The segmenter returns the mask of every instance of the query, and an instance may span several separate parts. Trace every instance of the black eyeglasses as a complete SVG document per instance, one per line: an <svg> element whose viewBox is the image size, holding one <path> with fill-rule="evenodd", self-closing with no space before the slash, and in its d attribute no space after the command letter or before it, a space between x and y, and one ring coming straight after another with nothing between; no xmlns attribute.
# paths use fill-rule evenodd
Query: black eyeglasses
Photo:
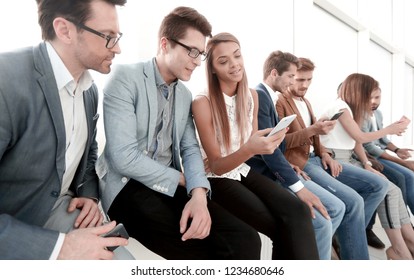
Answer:
<svg viewBox="0 0 414 280"><path fill-rule="evenodd" d="M188 50L188 56L190 56L192 58L196 58L200 56L202 61L204 61L207 57L207 53L204 51L200 51L196 48L193 48L186 45L174 39L168 38L167 39L172 41Z"/></svg>
<svg viewBox="0 0 414 280"><path fill-rule="evenodd" d="M74 21L67 19L69 21L76 25L76 26L94 34L97 35L102 38L106 39L107 42L105 46L106 48L111 49L118 43L123 34L119 32L117 37L113 37L102 33L91 28L83 24L74 22Z"/></svg>

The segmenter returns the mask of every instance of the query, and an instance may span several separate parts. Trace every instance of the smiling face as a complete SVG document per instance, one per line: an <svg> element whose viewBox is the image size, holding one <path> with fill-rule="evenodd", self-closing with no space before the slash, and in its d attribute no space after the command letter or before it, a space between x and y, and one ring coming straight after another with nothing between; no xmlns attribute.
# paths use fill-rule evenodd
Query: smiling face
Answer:
<svg viewBox="0 0 414 280"><path fill-rule="evenodd" d="M239 44L229 41L231 42L224 42L217 44L212 53L212 65L213 73L216 74L220 84L236 84L242 80L244 73L244 63Z"/></svg>

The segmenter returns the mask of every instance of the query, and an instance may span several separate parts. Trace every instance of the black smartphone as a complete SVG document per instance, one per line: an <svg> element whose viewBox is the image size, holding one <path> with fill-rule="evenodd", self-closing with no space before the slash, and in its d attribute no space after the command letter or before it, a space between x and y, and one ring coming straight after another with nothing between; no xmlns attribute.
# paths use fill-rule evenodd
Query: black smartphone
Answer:
<svg viewBox="0 0 414 280"><path fill-rule="evenodd" d="M337 120L343 113L343 111L340 111L338 112L332 116L330 120L332 121L333 120Z"/></svg>
<svg viewBox="0 0 414 280"><path fill-rule="evenodd" d="M113 228L113 229L106 233L100 236L105 237L121 237L127 239L129 238L129 236L123 224L121 223L120 223ZM119 246L113 246L111 247L107 247L108 250L113 251Z"/></svg>

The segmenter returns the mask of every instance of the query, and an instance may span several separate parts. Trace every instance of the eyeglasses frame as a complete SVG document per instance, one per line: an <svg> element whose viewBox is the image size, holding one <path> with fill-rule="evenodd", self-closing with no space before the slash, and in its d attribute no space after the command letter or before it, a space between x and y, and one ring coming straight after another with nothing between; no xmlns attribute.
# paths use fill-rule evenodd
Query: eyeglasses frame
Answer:
<svg viewBox="0 0 414 280"><path fill-rule="evenodd" d="M70 22L71 22L78 27L96 35L107 40L107 42L105 46L107 49L111 49L114 48L121 38L123 34L124 33L119 32L118 35L120 36L116 37L113 37L109 35L107 35L89 27L81 23L78 23L73 21L69 19L66 19ZM115 42L112 47L108 47L109 44L111 40L116 39Z"/></svg>
<svg viewBox="0 0 414 280"><path fill-rule="evenodd" d="M190 56L192 58L198 58L200 56L201 56L200 59L203 61L205 61L207 57L207 52L198 50L197 48L191 47L186 45L182 43L177 40L170 38L166 38L171 41L172 41L181 46L187 50L188 50L188 56ZM198 53L195 57L190 54L195 51L199 52Z"/></svg>

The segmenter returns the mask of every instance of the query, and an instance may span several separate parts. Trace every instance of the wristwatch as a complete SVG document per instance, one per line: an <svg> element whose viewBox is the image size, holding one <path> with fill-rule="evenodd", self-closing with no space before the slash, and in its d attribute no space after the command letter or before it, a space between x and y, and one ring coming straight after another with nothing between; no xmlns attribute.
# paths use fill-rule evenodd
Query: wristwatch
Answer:
<svg viewBox="0 0 414 280"><path fill-rule="evenodd" d="M365 165L363 166L368 165L372 167L373 165L371 161L368 160L365 162L364 163L363 165Z"/></svg>

